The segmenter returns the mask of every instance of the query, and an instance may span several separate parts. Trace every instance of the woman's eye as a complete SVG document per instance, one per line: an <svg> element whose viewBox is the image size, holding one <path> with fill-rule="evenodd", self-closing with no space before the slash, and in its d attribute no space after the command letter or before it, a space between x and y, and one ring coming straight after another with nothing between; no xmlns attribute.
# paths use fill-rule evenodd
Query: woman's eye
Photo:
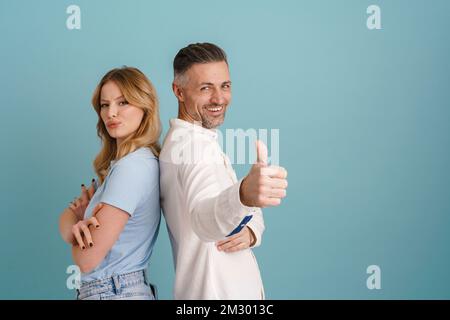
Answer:
<svg viewBox="0 0 450 320"><path fill-rule="evenodd" d="M107 107L109 105L107 104L101 104L101 108Z"/></svg>
<svg viewBox="0 0 450 320"><path fill-rule="evenodd" d="M120 104L118 105L123 106L128 104L128 102L126 101L122 101L118 103Z"/></svg>

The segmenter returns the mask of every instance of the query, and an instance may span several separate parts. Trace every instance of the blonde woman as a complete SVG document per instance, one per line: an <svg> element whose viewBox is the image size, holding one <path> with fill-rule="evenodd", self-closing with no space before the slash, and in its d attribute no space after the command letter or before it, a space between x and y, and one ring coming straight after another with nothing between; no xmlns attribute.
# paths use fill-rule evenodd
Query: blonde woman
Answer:
<svg viewBox="0 0 450 320"><path fill-rule="evenodd" d="M159 228L160 220L159 185L159 166L157 158L160 151L159 141L160 125L157 96L154 87L142 72L135 68L124 67L109 71L101 80L93 94L92 103L98 115L97 134L101 139L102 147L94 162L95 171L98 177L98 184L95 180L88 190L83 184L81 194L61 215L59 228L63 239L72 245L72 257L81 270L81 286L77 293L77 300L127 299L150 300L156 299L156 293L153 285L148 282L146 271Z"/></svg>

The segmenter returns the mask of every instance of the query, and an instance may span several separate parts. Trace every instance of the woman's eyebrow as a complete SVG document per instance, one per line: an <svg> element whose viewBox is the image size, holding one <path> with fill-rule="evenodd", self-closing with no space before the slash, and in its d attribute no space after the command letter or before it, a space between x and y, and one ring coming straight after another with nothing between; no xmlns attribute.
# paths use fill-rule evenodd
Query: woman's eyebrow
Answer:
<svg viewBox="0 0 450 320"><path fill-rule="evenodd" d="M113 99L113 100L117 100L123 98L124 98L122 94L121 96L118 97ZM101 98L101 101L109 102L109 100Z"/></svg>

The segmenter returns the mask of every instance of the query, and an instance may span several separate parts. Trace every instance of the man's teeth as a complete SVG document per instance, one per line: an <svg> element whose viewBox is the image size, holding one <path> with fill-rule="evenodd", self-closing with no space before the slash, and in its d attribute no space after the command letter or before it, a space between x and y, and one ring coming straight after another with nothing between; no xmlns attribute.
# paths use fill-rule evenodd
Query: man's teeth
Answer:
<svg viewBox="0 0 450 320"><path fill-rule="evenodd" d="M221 111L223 107L217 107L215 108L207 108L208 111L217 112L217 111Z"/></svg>
<svg viewBox="0 0 450 320"><path fill-rule="evenodd" d="M218 107L214 108L205 108L209 111L216 112L222 110L223 107Z"/></svg>

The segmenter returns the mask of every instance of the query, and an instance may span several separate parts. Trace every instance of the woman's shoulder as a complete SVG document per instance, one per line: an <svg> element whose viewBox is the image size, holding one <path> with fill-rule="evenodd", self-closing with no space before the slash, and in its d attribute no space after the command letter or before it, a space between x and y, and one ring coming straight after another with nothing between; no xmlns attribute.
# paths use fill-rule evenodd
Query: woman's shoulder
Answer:
<svg viewBox="0 0 450 320"><path fill-rule="evenodd" d="M134 171L139 170L148 170L152 171L158 168L158 159L153 153L150 148L145 147L141 147L125 156L117 161L114 165L114 167L119 167L123 170L130 170L130 169Z"/></svg>
<svg viewBox="0 0 450 320"><path fill-rule="evenodd" d="M128 157L129 158L137 158L147 160L152 159L157 161L158 159L153 153L151 149L147 147L141 147L130 153L126 156L124 158Z"/></svg>

